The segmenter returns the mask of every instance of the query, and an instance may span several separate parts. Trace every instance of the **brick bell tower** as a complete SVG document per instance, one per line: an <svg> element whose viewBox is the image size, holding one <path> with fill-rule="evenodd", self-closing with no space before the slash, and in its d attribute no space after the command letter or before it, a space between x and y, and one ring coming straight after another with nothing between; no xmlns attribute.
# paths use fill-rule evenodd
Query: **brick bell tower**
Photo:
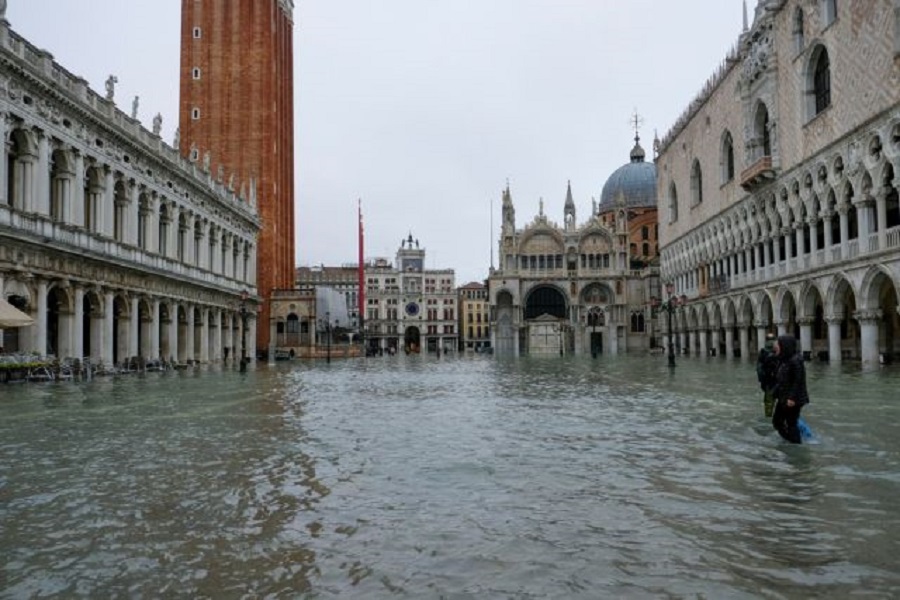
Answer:
<svg viewBox="0 0 900 600"><path fill-rule="evenodd" d="M225 181L233 181L235 189L248 189L255 184L258 208L262 223L257 252L257 283L262 302L257 324L257 348L267 348L270 334L268 324L272 289L293 289L295 282L294 258L293 65L293 0L182 0L179 125L181 154L195 161L209 153L211 173L223 172Z"/></svg>

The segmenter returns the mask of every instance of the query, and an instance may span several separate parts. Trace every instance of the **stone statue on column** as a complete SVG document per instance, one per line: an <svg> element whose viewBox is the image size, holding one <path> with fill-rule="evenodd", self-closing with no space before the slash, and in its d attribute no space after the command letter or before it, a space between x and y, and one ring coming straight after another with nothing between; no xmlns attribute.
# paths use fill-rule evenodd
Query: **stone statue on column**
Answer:
<svg viewBox="0 0 900 600"><path fill-rule="evenodd" d="M1 19L5 20L5 16L7 5L7 4L6 0L0 0L0 19Z"/></svg>
<svg viewBox="0 0 900 600"><path fill-rule="evenodd" d="M153 131L154 135L159 136L161 130L162 124L163 119L161 113L157 113L153 120Z"/></svg>
<svg viewBox="0 0 900 600"><path fill-rule="evenodd" d="M180 128L176 127L174 134L173 144L173 148L177 150L180 149Z"/></svg>
<svg viewBox="0 0 900 600"><path fill-rule="evenodd" d="M139 96L136 95L133 100L132 104L131 117L133 119L137 119L138 112L139 106Z"/></svg>

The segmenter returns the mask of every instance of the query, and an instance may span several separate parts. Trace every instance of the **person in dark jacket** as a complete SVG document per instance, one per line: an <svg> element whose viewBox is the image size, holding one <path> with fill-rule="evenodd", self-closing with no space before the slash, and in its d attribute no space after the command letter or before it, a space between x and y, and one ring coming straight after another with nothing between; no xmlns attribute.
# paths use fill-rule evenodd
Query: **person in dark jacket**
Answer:
<svg viewBox="0 0 900 600"><path fill-rule="evenodd" d="M798 421L802 407L809 403L806 381L805 368L802 357L798 351L796 337L789 335L782 335L777 338L774 347L774 351L779 361L773 393L776 403L772 419L773 426L784 439L797 444L801 443L801 433L798 427Z"/></svg>
<svg viewBox="0 0 900 600"><path fill-rule="evenodd" d="M774 345L777 338L773 333L766 334L764 347L760 348L756 367L758 380L761 388L764 393L764 415L768 418L772 417L775 400L773 394L774 389L776 385L776 378L779 361L774 352Z"/></svg>

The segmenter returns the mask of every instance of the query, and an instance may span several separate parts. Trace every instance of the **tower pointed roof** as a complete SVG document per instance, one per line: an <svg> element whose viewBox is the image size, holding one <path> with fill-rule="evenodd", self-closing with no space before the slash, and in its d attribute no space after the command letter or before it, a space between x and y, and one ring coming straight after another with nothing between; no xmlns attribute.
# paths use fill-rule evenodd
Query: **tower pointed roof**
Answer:
<svg viewBox="0 0 900 600"><path fill-rule="evenodd" d="M568 209L574 209L575 207L571 189L571 183L569 180L567 186L567 191L565 203L565 207L568 211Z"/></svg>

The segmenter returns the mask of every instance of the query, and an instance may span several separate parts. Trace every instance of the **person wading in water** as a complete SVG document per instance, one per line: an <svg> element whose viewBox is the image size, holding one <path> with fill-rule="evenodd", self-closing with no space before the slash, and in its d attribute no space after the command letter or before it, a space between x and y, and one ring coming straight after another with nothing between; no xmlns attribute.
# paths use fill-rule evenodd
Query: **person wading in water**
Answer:
<svg viewBox="0 0 900 600"><path fill-rule="evenodd" d="M774 345L777 337L774 334L770 333L765 336L764 347L760 348L756 368L758 380L764 395L763 399L764 403L764 414L767 419L772 417L775 400L773 394L774 389L776 385L776 378L779 361L774 352Z"/></svg>
<svg viewBox="0 0 900 600"><path fill-rule="evenodd" d="M790 335L781 335L774 344L774 351L779 361L776 377L776 383L773 393L776 403L772 419L773 426L784 439L799 445L803 439L798 425L798 421L802 407L809 403L806 381L805 368L802 357L797 350L797 341L795 337Z"/></svg>

